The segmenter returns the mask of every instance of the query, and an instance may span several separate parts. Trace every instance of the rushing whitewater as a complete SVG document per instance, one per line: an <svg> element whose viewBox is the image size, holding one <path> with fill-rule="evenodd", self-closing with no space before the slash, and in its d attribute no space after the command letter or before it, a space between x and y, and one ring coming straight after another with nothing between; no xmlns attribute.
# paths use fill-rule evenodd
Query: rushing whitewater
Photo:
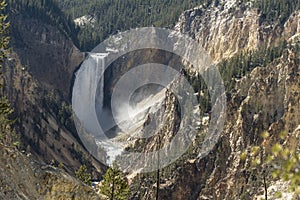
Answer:
<svg viewBox="0 0 300 200"><path fill-rule="evenodd" d="M73 90L72 107L77 117L81 122L85 128L87 132L88 132L94 135L99 135L99 128L101 129L97 120L97 115L95 107L96 91L98 86L101 91L103 91L104 84L104 80L105 79L101 78L104 72L105 68L105 57L109 54L105 53L90 53L88 57L84 62L79 70L76 74L76 80L74 84ZM100 92L101 97L97 97L100 104L98 108L102 109L103 99L103 92Z"/></svg>
<svg viewBox="0 0 300 200"><path fill-rule="evenodd" d="M116 147L108 140L101 140L101 143L97 142L97 138L105 138L104 132L100 125L97 117L97 113L101 113L103 108L104 88L104 79L105 63L108 53L90 53L86 60L85 60L76 74L76 79L73 87L72 102L72 108L77 122L75 123L80 123L80 125L77 124L77 130L80 136L85 135L92 136L93 140L106 151L108 158L108 164L111 164L114 158L121 153L121 149ZM86 140L86 138L81 138L82 140ZM100 91L96 92L97 88ZM96 107L96 101L98 105Z"/></svg>

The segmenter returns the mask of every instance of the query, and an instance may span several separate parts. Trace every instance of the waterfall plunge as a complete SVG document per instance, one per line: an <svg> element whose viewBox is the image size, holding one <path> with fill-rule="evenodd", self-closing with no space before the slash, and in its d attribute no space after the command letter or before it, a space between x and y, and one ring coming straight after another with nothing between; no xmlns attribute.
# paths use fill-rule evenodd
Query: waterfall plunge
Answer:
<svg viewBox="0 0 300 200"><path fill-rule="evenodd" d="M104 88L104 79L105 63L108 53L90 53L88 57L82 64L80 68L76 74L76 79L73 87L72 102L72 108L75 115L77 119L76 127L80 137L86 133L93 136L96 143L104 149L109 157L107 163L111 164L115 157L121 153L121 149L112 144L110 141L105 139L104 131L98 122L97 113L101 113L103 108ZM83 142L89 150L89 144L87 144L83 140ZM97 89L99 90L97 93ZM96 107L96 103L98 104Z"/></svg>
<svg viewBox="0 0 300 200"><path fill-rule="evenodd" d="M97 97L98 101L101 105L97 108L102 108L103 100L103 95L104 79L100 77L103 75L105 68L105 57L109 54L103 53L90 53L88 59L85 60L79 70L76 74L76 80L73 87L72 106L73 110L77 117L85 128L87 132L88 132L96 136L100 134L99 129L101 130L97 119L97 115L95 107L96 94L97 86L103 91L99 93L101 97Z"/></svg>

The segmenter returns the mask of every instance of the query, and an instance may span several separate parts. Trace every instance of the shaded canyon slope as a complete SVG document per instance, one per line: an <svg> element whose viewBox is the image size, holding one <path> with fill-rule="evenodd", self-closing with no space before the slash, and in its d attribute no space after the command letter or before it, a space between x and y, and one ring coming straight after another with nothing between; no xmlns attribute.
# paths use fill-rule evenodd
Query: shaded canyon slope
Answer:
<svg viewBox="0 0 300 200"><path fill-rule="evenodd" d="M54 199L74 199L78 200L83 199L99 200L104 198L95 193L95 191L90 187L80 182L62 170L47 165L43 165L35 161L31 161L27 156L12 148L0 145L1 160L0 165L0 199L14 199L18 200L27 199L37 199L41 200L43 199L47 200Z"/></svg>
<svg viewBox="0 0 300 200"><path fill-rule="evenodd" d="M69 103L73 76L74 72L86 56L76 48L71 40L55 26L50 25L39 19L31 17L25 16L20 12L14 11L10 13L11 31L11 52L3 68L4 80L4 94L7 95L15 110L15 117L17 118L16 131L20 136L23 144L21 148L33 154L34 158L43 163L58 165L60 163L64 165L65 170L72 174L83 164L87 164L92 173L94 178L98 178L99 174L95 171L101 172L104 167L90 155L82 145L75 129L72 117L71 107Z"/></svg>

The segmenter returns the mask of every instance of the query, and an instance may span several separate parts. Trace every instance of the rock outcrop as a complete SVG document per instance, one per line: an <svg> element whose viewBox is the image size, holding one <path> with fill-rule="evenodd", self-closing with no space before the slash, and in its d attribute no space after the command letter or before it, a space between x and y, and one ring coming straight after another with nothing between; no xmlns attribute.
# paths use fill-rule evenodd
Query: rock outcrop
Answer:
<svg viewBox="0 0 300 200"><path fill-rule="evenodd" d="M171 167L161 170L161 182L159 198L164 199L254 199L264 195L264 190L262 182L262 176L258 174L251 174L249 171L249 165L250 161L241 162L241 154L256 145L261 146L263 140L260 135L264 131L268 131L270 134L269 144L279 141L279 136L281 132L286 131L289 133L285 141L293 140L297 142L296 146L300 146L299 139L299 133L300 115L299 110L300 104L299 75L299 62L300 54L292 48L287 48L281 57L270 64L266 67L257 67L252 72L241 79L236 83L234 91L228 102L227 109L227 113L225 126L217 143L211 152L205 158L197 158L197 155L201 150L197 143L193 145L194 152L172 164ZM268 183L269 187L268 192L269 199L276 199L275 193L280 190L291 199L295 199L298 197L288 192L288 188L285 183L279 183L278 180L268 179ZM148 177L142 177L147 181L143 181L138 178L135 181L141 181L146 188L152 188L141 194L143 199L153 199L156 193L155 184L152 183L155 176L151 175ZM207 130L205 127L199 131L199 135L206 134Z"/></svg>
<svg viewBox="0 0 300 200"><path fill-rule="evenodd" d="M177 25L176 29L193 37L208 51L215 62L230 58L239 53L249 50L255 50L263 46L275 46L279 41L286 40L290 42L291 46L285 49L281 56L265 67L256 67L248 74L234 81L235 85L233 91L226 91L228 95L227 110L225 126L217 143L211 152L204 158L196 158L201 149L196 142L188 155L195 155L185 157L172 164L172 166L162 170L161 174L161 184L159 192L159 199L246 199L257 199L265 194L260 174L251 175L248 170L250 161L241 162L241 154L256 145L262 145L261 133L266 130L271 134L268 143L277 142L281 131L287 131L289 136L285 140L292 138L296 141L299 136L300 113L299 64L300 53L297 49L299 44L299 11L293 13L283 26L275 24L266 26L259 23L259 14L257 10L252 8L250 4L238 4L238 1L224 1L218 6L200 7L186 11L181 16ZM145 176L137 177L136 181L147 187L148 191L138 191L132 199L153 199L156 194L155 175L149 174ZM297 199L296 195L289 193L285 183L280 187L279 180L268 180L268 195L270 199L276 199L274 190L280 190L291 199ZM205 135L208 127L199 130L199 135ZM170 100L168 103L173 104Z"/></svg>
<svg viewBox="0 0 300 200"><path fill-rule="evenodd" d="M245 50L255 49L263 45L269 46L274 45L281 40L288 40L299 33L299 12L294 13L285 24L283 27L276 23L266 26L260 25L260 14L258 10L252 6L250 0L247 4L234 0L223 1L217 6L211 5L207 7L201 6L184 12L180 17L178 22L175 27L176 30L189 35L197 40L209 53L213 59L213 60L217 62L223 59L230 58L235 54Z"/></svg>

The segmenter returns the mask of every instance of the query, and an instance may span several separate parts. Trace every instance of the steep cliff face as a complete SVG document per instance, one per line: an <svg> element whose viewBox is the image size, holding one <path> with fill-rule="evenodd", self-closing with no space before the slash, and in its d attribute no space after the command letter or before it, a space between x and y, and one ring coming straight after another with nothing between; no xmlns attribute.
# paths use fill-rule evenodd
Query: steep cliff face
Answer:
<svg viewBox="0 0 300 200"><path fill-rule="evenodd" d="M270 144L280 141L279 136L282 131L286 131L290 134L282 141L294 141L299 148L299 131L300 117L299 108L300 104L299 87L299 60L300 56L299 51L291 47L286 49L281 57L270 64L266 67L257 67L249 74L237 81L231 97L228 101L226 121L224 129L217 143L211 152L205 158L197 158L197 153L199 153L203 144L194 143L192 148L193 150L170 166L161 170L161 181L159 193L159 198L164 199L256 199L264 198L264 191L263 178L259 171L254 173L249 170L250 160L242 161L241 154L256 145L262 146L265 145L260 135L264 131L270 132L270 138L266 143ZM298 197L288 192L287 184L279 180L268 177L267 179L268 195L269 199L277 199L275 193L279 191L284 193L283 198L294 199ZM146 191L136 193L135 199L141 198L146 199L153 199L156 193L155 184L155 175L151 174L147 176L137 177L136 182L141 181L144 187L150 188ZM197 133L200 135L207 133L207 127L205 127ZM167 109L166 113L171 116L172 112ZM166 99L167 103L174 104L174 102ZM177 121L176 117L168 121Z"/></svg>
<svg viewBox="0 0 300 200"><path fill-rule="evenodd" d="M106 70L104 75L105 79L105 86L104 91L105 95L104 104L105 107L110 107L110 102L113 89L118 80L127 72L136 67L149 63L159 63L165 65L171 66L175 69L179 69L183 66L179 57L171 53L160 50L154 49L150 49L148 50L138 50L127 54L113 62ZM153 74L151 67L149 67L149 70L144 72L146 79L149 74Z"/></svg>
<svg viewBox="0 0 300 200"><path fill-rule="evenodd" d="M251 146L256 145L261 145L262 139L259 135L266 130L270 132L272 140L278 140L278 135L283 131L288 131L291 137L297 138L297 134L296 130L300 122L299 113L299 81L297 77L299 77L299 51L295 56L295 52L289 49L285 53L281 58L265 68L257 68L248 76L243 78L240 83L236 85L236 92L228 105L228 113L226 125L221 138L218 144L219 148L212 152L218 158L214 159L214 171L209 172L209 178L205 180L205 188L200 192L199 199L206 197L217 199L237 199L244 198L252 199L255 194L263 193L263 185L259 185L246 188L248 182L252 181L247 171L248 163L240 162L241 153ZM207 170L200 168L199 173L206 174ZM254 177L259 181L263 179L258 175Z"/></svg>
<svg viewBox="0 0 300 200"><path fill-rule="evenodd" d="M235 1L224 1L218 6L200 7L184 12L181 16L176 29L193 37L208 51L216 64L246 50L254 50L263 46L273 46L282 40L287 40L292 45L285 49L281 56L265 67L257 66L241 78L233 80L234 86L232 90L227 92L228 99L226 120L224 129L217 143L211 152L205 158L196 158L201 149L196 141L193 145L192 150L170 166L161 171L159 199L255 199L264 198L263 178L261 174L249 172L250 159L244 162L240 159L243 152L256 145L263 147L261 133L267 130L271 135L267 143L271 144L279 141L279 135L283 130L289 133L285 141L295 140L299 148L299 131L300 117L299 108L300 104L299 89L299 46L299 11L293 13L283 26L275 23L268 26L259 23L260 14L257 9L253 9L250 5L239 4ZM144 191L141 190L135 193L133 199L153 199L156 194L156 174L139 175L135 180L148 189ZM287 183L268 177L267 181L268 199L278 199L274 194L278 191L284 192L282 198L297 199L296 195L288 192ZM199 132L199 136L207 133L207 127L203 126ZM166 104L174 104L174 101L166 99ZM177 121L175 116L171 121ZM163 115L168 115L168 111ZM136 187L133 183L132 188Z"/></svg>
<svg viewBox="0 0 300 200"><path fill-rule="evenodd" d="M240 162L241 153L251 146L256 145L261 145L262 140L260 136L261 132L266 130L271 133L271 138L275 141L281 131L288 131L294 139L298 137L297 128L300 122L299 107L299 52L291 49L286 49L281 58L275 61L265 68L256 67L252 72L236 82L235 91L231 94L232 98L228 101L226 124L220 139L214 150L206 158L198 160L193 164L187 162L182 171L181 175L173 184L161 192L168 191L164 196L172 195L172 199L203 199L255 199L258 195L264 196L263 184L253 185L246 185L254 179L261 182L262 177L257 176L251 177L247 172L248 165ZM201 7L185 12L181 17L177 28L182 31L193 36L208 50L215 61L228 58L239 52L249 49L254 49L261 45L274 45L278 41L284 39L290 41L297 42L299 38L299 12L294 13L285 24L283 28L275 25L268 27L260 26L258 22L259 15L256 10L238 7L233 4L231 8L227 2L222 12L218 7L210 8L205 13ZM275 199L274 193L279 190L288 190L277 186L275 182L270 180L268 191L269 198Z"/></svg>
<svg viewBox="0 0 300 200"><path fill-rule="evenodd" d="M50 166L38 164L14 149L0 145L1 158L0 167L0 198L3 199L41 199L87 199L103 199L98 195L89 187L79 182L75 179L61 170Z"/></svg>
<svg viewBox="0 0 300 200"><path fill-rule="evenodd" d="M299 12L294 13L283 27L279 25L281 24L275 23L264 27L260 22L260 14L258 9L252 7L254 7L250 1L245 4L235 0L230 1L221 1L219 5L215 6L212 4L208 7L201 6L184 12L180 17L178 22L175 27L176 30L188 34L199 42L210 54L215 61L219 61L223 59L228 58L244 50L258 48L259 46L266 45L268 46L276 44L280 40L287 40L299 32L299 23L297 19L299 18Z"/></svg>
<svg viewBox="0 0 300 200"><path fill-rule="evenodd" d="M73 123L71 107L69 104L69 99L71 91L73 73L84 58L84 53L81 53L73 44L71 40L55 27L47 24L38 19L34 19L15 12L10 14L11 30L11 42L12 50L2 69L4 77L4 84L3 93L7 95L15 110L15 117L17 118L16 129L22 140L22 148L33 153L36 159L45 163L64 164L67 171L72 174L85 162L93 172L101 170L103 166L98 163L85 149L80 142ZM94 175L95 179L99 174L95 173Z"/></svg>
<svg viewBox="0 0 300 200"><path fill-rule="evenodd" d="M46 24L37 19L32 19L17 13L14 13L10 15L12 39L11 44L14 50L18 55L27 72L28 71L38 80L42 87L48 90L58 90L62 93L64 98L66 99L70 97L70 93L72 81L73 73L83 60L85 58L84 53L80 52L74 45L72 41L67 37L57 28Z"/></svg>

